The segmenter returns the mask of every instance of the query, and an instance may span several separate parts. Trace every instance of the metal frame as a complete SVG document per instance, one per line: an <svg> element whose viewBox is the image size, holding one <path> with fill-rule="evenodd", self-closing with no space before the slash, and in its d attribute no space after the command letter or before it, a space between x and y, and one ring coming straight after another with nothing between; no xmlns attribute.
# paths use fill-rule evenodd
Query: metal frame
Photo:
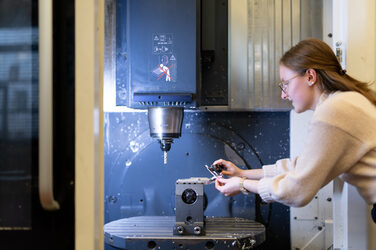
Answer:
<svg viewBox="0 0 376 250"><path fill-rule="evenodd" d="M42 207L46 210L59 210L60 208L59 203L54 199L53 190L53 121L52 123L53 115L52 107L53 109L53 74L52 70L53 65L52 60L52 14L52 1L50 0L45 1L39 0L38 16L39 18L39 196Z"/></svg>

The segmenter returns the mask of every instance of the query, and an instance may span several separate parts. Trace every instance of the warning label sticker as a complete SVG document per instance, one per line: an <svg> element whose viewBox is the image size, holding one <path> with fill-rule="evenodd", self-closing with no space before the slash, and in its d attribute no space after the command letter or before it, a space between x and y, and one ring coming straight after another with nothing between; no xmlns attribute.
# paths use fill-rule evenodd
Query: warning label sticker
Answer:
<svg viewBox="0 0 376 250"><path fill-rule="evenodd" d="M160 56L158 61L155 65L152 71L154 80L168 82L176 82L177 74L177 63L176 56L172 54L171 56L164 55Z"/></svg>
<svg viewBox="0 0 376 250"><path fill-rule="evenodd" d="M152 80L160 82L165 82L167 83L172 82L176 82L177 78L177 61L176 54L174 54L174 47L173 34L169 33L162 33L158 34L153 34L152 41L153 39L153 59L151 73L152 71Z"/></svg>
<svg viewBox="0 0 376 250"><path fill-rule="evenodd" d="M173 35L171 34L154 34L153 37L153 54L169 54L173 53Z"/></svg>

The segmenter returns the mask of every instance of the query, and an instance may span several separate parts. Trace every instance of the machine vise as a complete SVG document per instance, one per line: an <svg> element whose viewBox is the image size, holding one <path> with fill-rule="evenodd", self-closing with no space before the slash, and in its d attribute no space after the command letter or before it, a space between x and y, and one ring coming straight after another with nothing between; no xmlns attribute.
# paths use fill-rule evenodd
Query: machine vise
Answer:
<svg viewBox="0 0 376 250"><path fill-rule="evenodd" d="M204 186L206 181L207 183L207 178L190 178L188 179L178 179L176 182L175 203L176 209L176 222L173 231L174 235L205 235L204 206Z"/></svg>

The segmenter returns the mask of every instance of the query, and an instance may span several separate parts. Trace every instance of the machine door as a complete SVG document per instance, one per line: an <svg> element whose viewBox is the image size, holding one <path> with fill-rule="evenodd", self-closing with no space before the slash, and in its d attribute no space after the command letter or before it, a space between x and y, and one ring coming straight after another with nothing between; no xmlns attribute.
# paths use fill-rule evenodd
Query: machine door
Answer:
<svg viewBox="0 0 376 250"><path fill-rule="evenodd" d="M41 1L45 6L39 5L37 0L0 0L0 7L0 240L0 249L74 249L74 98L74 1L55 1L52 9L52 1ZM41 33L41 26L52 28L47 35L50 39L45 40L46 35ZM47 14L46 19L39 19L41 12ZM45 66L39 66L43 61Z"/></svg>

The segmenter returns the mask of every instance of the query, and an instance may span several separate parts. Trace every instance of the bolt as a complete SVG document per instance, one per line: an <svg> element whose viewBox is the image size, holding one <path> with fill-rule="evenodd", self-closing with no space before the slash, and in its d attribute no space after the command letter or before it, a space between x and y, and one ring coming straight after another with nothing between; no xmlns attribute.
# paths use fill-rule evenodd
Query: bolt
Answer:
<svg viewBox="0 0 376 250"><path fill-rule="evenodd" d="M177 232L180 234L183 234L184 232L184 228L182 226L178 226L177 228Z"/></svg>
<svg viewBox="0 0 376 250"><path fill-rule="evenodd" d="M195 226L197 227L194 227L194 234L199 235L201 232L201 228L199 226Z"/></svg>
<svg viewBox="0 0 376 250"><path fill-rule="evenodd" d="M320 231L323 229L320 225L318 228L319 232Z"/></svg>
<svg viewBox="0 0 376 250"><path fill-rule="evenodd" d="M328 197L330 198L327 198L327 201L330 202L332 201L332 198Z"/></svg>

